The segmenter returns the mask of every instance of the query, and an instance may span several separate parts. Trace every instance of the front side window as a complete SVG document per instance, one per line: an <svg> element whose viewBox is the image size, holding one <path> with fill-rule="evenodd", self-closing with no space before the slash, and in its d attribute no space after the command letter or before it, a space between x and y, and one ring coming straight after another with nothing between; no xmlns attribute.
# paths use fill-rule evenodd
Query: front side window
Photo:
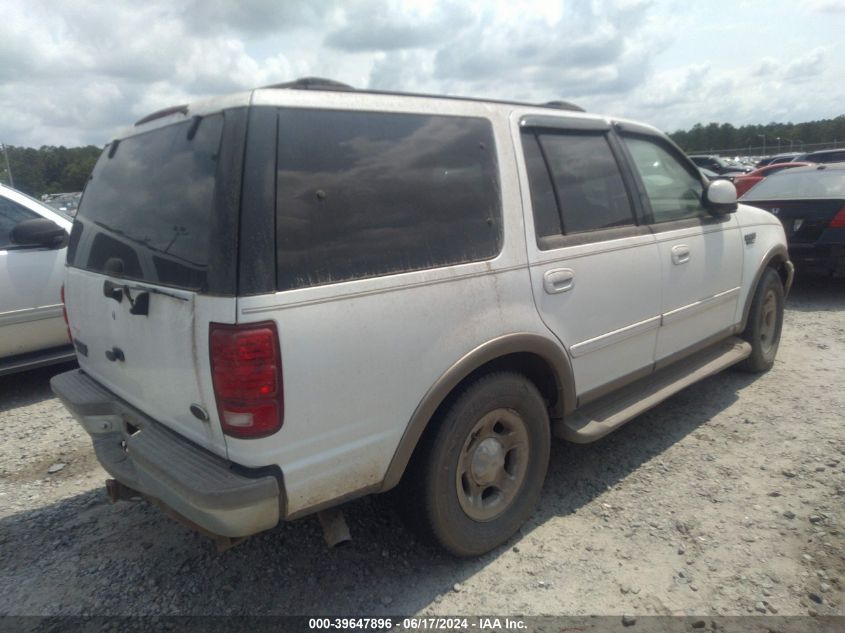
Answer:
<svg viewBox="0 0 845 633"><path fill-rule="evenodd" d="M638 137L623 137L644 185L651 205L655 222L660 222L710 216L702 204L703 186L700 179L687 170L679 160L656 142Z"/></svg>
<svg viewBox="0 0 845 633"><path fill-rule="evenodd" d="M351 111L279 109L276 220L277 289L285 290L489 259L499 253L502 238L500 197L492 127L486 119L476 118Z"/></svg>
<svg viewBox="0 0 845 633"><path fill-rule="evenodd" d="M11 239L11 233L15 226L19 223L26 220L36 219L40 216L19 204L0 195L0 249L4 249L17 246Z"/></svg>

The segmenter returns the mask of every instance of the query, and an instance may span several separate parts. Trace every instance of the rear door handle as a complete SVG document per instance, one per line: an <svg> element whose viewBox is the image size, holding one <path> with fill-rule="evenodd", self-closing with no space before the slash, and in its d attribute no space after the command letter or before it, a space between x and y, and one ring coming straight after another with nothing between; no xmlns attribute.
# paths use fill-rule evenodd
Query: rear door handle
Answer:
<svg viewBox="0 0 845 633"><path fill-rule="evenodd" d="M549 294L553 294L565 292L571 290L574 286L574 270L564 268L562 269L555 269L549 270L544 273L543 282L545 292Z"/></svg>
<svg viewBox="0 0 845 633"><path fill-rule="evenodd" d="M690 261L691 255L689 245L681 244L672 247L671 252L672 260L675 265L678 265L686 263Z"/></svg>

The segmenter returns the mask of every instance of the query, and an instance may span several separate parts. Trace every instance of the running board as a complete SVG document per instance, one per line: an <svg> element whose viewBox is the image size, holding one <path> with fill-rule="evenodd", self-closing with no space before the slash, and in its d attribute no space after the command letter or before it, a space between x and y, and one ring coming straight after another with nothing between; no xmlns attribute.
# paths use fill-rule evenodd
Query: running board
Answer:
<svg viewBox="0 0 845 633"><path fill-rule="evenodd" d="M588 404L562 419L555 421L554 432L555 436L577 443L586 443L594 441L609 433L638 415L655 406L685 388L747 358L751 353L751 345L738 337L731 337L711 347L660 370L594 402Z"/></svg>
<svg viewBox="0 0 845 633"><path fill-rule="evenodd" d="M48 365L76 361L76 354L73 345L68 345L19 355L0 361L0 376L26 370L29 370Z"/></svg>

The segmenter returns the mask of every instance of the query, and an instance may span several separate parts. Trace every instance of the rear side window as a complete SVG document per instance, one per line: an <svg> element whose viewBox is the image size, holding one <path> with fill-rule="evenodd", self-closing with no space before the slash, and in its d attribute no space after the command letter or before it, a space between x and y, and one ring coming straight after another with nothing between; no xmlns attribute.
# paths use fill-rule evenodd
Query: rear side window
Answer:
<svg viewBox="0 0 845 633"><path fill-rule="evenodd" d="M124 139L104 151L95 168L86 189L69 244L68 262L76 267L157 284L200 290L206 288L211 246L210 242L217 161L223 125L223 115L219 114L190 120Z"/></svg>
<svg viewBox="0 0 845 633"><path fill-rule="evenodd" d="M500 196L492 128L488 120L477 118L303 109L279 109L276 245L277 251L277 288L284 290L482 260L496 256L502 241Z"/></svg>
<svg viewBox="0 0 845 633"><path fill-rule="evenodd" d="M567 235L636 224L633 209L618 165L604 133L566 132L529 132L522 134L538 244L541 249L551 248L555 245L542 239L562 234Z"/></svg>

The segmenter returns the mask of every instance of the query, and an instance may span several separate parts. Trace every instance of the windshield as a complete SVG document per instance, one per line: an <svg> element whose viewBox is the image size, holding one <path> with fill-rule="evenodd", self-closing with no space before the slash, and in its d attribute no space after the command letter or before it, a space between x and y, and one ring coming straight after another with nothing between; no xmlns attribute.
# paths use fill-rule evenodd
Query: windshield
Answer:
<svg viewBox="0 0 845 633"><path fill-rule="evenodd" d="M164 127L115 142L103 152L88 183L69 244L68 261L70 265L106 274L190 289L204 289L207 283L216 166L224 117L219 114Z"/></svg>
<svg viewBox="0 0 845 633"><path fill-rule="evenodd" d="M798 171L790 169L764 179L743 196L742 200L793 199L816 198L836 198L845 197L845 170L824 170Z"/></svg>

